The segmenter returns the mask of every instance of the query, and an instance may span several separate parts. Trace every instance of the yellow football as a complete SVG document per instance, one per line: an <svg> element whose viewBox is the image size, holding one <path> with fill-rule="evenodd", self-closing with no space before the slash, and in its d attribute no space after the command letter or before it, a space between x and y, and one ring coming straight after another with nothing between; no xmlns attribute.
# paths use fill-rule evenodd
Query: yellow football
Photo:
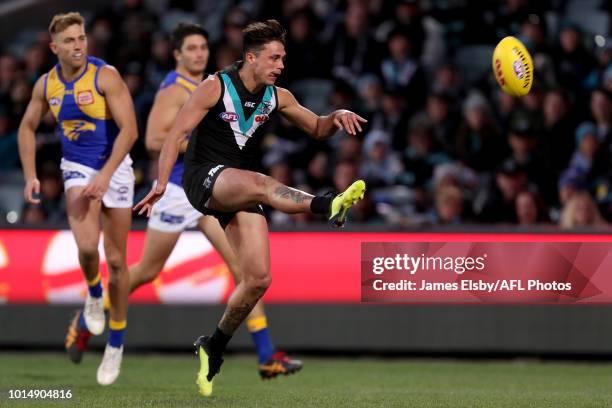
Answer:
<svg viewBox="0 0 612 408"><path fill-rule="evenodd" d="M493 70L497 81L503 91L513 96L518 97L526 95L530 91L533 81L533 64L531 56L525 47L519 40L512 36L508 36L501 40L496 47L494 51L492 60Z"/></svg>

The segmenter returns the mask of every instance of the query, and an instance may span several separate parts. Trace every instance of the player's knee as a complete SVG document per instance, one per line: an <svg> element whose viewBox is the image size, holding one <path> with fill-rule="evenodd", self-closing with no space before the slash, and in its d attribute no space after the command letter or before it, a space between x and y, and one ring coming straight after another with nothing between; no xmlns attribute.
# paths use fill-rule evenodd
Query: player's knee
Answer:
<svg viewBox="0 0 612 408"><path fill-rule="evenodd" d="M78 251L80 261L85 264L97 263L99 259L99 254L97 246L93 244L89 245L86 244L79 246Z"/></svg>
<svg viewBox="0 0 612 408"><path fill-rule="evenodd" d="M256 173L254 180L254 184L258 197L260 201L267 196L267 193L273 180L272 178L264 174Z"/></svg>
<svg viewBox="0 0 612 408"><path fill-rule="evenodd" d="M267 271L262 269L256 272L255 274L253 270L243 278L248 290L249 290L261 296L267 289L270 285L272 280L271 274Z"/></svg>
<svg viewBox="0 0 612 408"><path fill-rule="evenodd" d="M115 274L126 273L128 272L125 257L123 254L117 253L111 253L107 255L106 260L108 269L110 274Z"/></svg>

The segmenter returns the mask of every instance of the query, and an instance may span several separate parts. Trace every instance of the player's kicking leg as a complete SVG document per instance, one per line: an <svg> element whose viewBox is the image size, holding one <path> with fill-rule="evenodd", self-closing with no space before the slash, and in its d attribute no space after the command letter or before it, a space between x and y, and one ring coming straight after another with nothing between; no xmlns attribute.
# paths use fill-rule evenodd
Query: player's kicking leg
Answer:
<svg viewBox="0 0 612 408"><path fill-rule="evenodd" d="M120 373L123 350L123 339L127 323L127 316L129 289L129 275L126 256L127 239L131 224L131 208L103 208L103 217L104 247L109 275L109 294L110 302L109 335L102 361L98 369L97 376L98 383L102 385L110 385L116 380Z"/></svg>
<svg viewBox="0 0 612 408"><path fill-rule="evenodd" d="M279 375L287 375L295 373L302 370L303 364L300 360L290 358L286 353L276 350L272 342L267 323L267 318L265 314L263 300L259 300L246 319L246 325L252 337L256 350L258 358L258 371L262 379L268 379L273 378ZM198 227L217 250L224 260L234 275L235 283L238 284L242 279L238 272L239 271L238 260L231 247L226 236L217 219L211 216L203 216L198 223Z"/></svg>
<svg viewBox="0 0 612 408"><path fill-rule="evenodd" d="M83 186L67 187L66 196L66 204L69 223L77 244L79 261L88 285L88 291L83 312L79 311L72 320L70 329L66 339L65 346L72 360L76 362L80 361L85 343L91 334L99 335L104 331L105 319L103 308L102 288L99 271L99 256L98 249L100 230L100 223L101 201L88 199L81 194L84 188Z"/></svg>
<svg viewBox="0 0 612 408"><path fill-rule="evenodd" d="M348 211L353 205L363 198L366 188L365 181L357 180L343 192L334 196L315 196L284 185L273 178L259 173L232 168L225 168L219 174L214 186L213 194L211 198L211 208L221 211L238 211L261 203L266 204L278 210L289 214L310 212L316 214L326 215L330 223L336 227L342 227L345 223Z"/></svg>

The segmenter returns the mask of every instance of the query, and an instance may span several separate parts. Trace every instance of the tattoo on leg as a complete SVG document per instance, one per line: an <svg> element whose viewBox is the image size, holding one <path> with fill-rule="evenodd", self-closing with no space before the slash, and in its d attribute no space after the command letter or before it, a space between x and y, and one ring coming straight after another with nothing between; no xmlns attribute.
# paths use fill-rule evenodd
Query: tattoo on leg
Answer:
<svg viewBox="0 0 612 408"><path fill-rule="evenodd" d="M234 333L235 331L246 318L254 306L247 303L237 306L232 307L228 306L219 324L219 329L224 333L230 335Z"/></svg>
<svg viewBox="0 0 612 408"><path fill-rule="evenodd" d="M311 196L298 190L285 186L278 186L274 192L275 196L285 199L289 199L299 204L304 202L307 199L311 197Z"/></svg>

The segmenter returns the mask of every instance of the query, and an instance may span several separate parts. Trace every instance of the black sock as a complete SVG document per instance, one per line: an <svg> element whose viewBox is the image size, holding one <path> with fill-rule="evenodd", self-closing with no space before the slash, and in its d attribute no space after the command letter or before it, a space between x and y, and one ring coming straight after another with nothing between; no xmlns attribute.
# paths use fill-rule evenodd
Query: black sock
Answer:
<svg viewBox="0 0 612 408"><path fill-rule="evenodd" d="M330 196L315 196L311 201L310 208L313 214L319 214L328 215L330 211L330 207L334 197Z"/></svg>
<svg viewBox="0 0 612 408"><path fill-rule="evenodd" d="M209 345L213 353L221 355L225 350L226 347L232 336L224 333L217 327L215 331L211 337Z"/></svg>

